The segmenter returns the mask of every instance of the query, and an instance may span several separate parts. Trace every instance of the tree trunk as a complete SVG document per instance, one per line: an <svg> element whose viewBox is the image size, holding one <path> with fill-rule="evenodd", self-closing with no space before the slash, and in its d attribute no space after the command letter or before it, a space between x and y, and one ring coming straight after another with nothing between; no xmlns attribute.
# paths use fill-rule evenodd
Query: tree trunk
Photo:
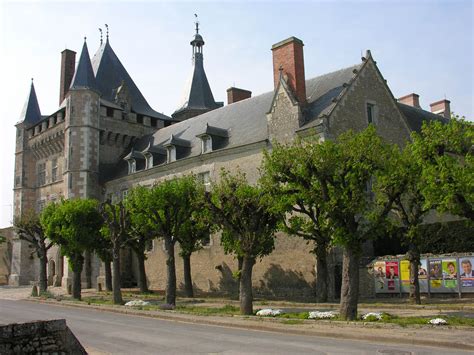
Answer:
<svg viewBox="0 0 474 355"><path fill-rule="evenodd" d="M166 303L170 305L176 305L176 278L175 259L175 255L174 244L170 238L165 238L165 247L167 254L167 258L166 262L167 268L167 280L165 293Z"/></svg>
<svg viewBox="0 0 474 355"><path fill-rule="evenodd" d="M88 289L92 288L92 276L91 253L90 251L86 251L85 253L85 257L84 261L85 265L84 269L85 273L86 281L86 288Z"/></svg>
<svg viewBox="0 0 474 355"><path fill-rule="evenodd" d="M113 269L112 280L113 296L113 300L114 304L123 304L121 289L121 279L120 256L120 247L119 243L114 243L113 248Z"/></svg>
<svg viewBox="0 0 474 355"><path fill-rule="evenodd" d="M184 270L184 284L185 292L186 296L191 298L194 297L192 280L191 271L191 264L190 259L191 255L189 254L190 255L185 255L181 258L183 258Z"/></svg>
<svg viewBox="0 0 474 355"><path fill-rule="evenodd" d="M239 297L240 301L240 310L241 314L246 315L253 315L253 304L252 281L252 270L255 263L255 258L248 257L244 257L242 263L242 267L240 277Z"/></svg>
<svg viewBox="0 0 474 355"><path fill-rule="evenodd" d="M45 292L47 289L48 282L47 275L47 262L48 264L47 258L46 251L43 251L43 254L39 259L40 266L39 271L39 286L40 292Z"/></svg>
<svg viewBox="0 0 474 355"><path fill-rule="evenodd" d="M104 262L105 272L105 283L106 291L111 291L113 290L112 283L112 275L111 262L112 261L108 260Z"/></svg>
<svg viewBox="0 0 474 355"><path fill-rule="evenodd" d="M238 276L237 280L238 290L238 294L240 294L240 287L241 273L243 261L243 257L238 256L237 258L238 264Z"/></svg>
<svg viewBox="0 0 474 355"><path fill-rule="evenodd" d="M316 298L317 302L327 302L328 298L328 276L327 253L327 244L319 244L315 246L314 250L316 257Z"/></svg>
<svg viewBox="0 0 474 355"><path fill-rule="evenodd" d="M139 288L141 293L148 293L149 291L147 283L146 273L145 266L145 256L143 251L139 251L141 252L136 252L138 263L138 286Z"/></svg>
<svg viewBox="0 0 474 355"><path fill-rule="evenodd" d="M72 290L72 296L74 299L81 300L81 276L83 267L84 259L83 255L79 253L77 253L70 258L72 271L73 271Z"/></svg>
<svg viewBox="0 0 474 355"><path fill-rule="evenodd" d="M420 263L420 254L418 250L414 244L409 244L409 250L407 254L410 262L410 292L409 297L417 304L421 304L420 289L419 283L418 270Z"/></svg>
<svg viewBox="0 0 474 355"><path fill-rule="evenodd" d="M350 247L344 247L343 256L342 285L341 291L340 312L341 317L346 320L354 320L357 316L357 312L359 289L359 254Z"/></svg>

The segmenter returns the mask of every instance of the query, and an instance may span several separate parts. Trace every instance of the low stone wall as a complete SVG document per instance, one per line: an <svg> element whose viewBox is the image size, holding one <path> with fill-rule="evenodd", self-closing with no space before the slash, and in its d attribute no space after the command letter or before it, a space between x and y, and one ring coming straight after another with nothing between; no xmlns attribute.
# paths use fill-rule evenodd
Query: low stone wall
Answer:
<svg viewBox="0 0 474 355"><path fill-rule="evenodd" d="M40 321L18 324L0 325L0 354L41 354L45 353L50 354L88 354L71 331L67 326L64 319L58 320Z"/></svg>

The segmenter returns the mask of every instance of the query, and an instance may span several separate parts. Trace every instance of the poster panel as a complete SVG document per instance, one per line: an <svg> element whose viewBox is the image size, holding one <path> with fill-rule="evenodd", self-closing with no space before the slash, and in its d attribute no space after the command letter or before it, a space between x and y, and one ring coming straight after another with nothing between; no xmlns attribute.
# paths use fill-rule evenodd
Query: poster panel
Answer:
<svg viewBox="0 0 474 355"><path fill-rule="evenodd" d="M390 292L399 292L399 265L398 261L386 261L386 278L387 290Z"/></svg>
<svg viewBox="0 0 474 355"><path fill-rule="evenodd" d="M441 259L431 259L430 258L429 263L430 286L432 292L440 291L440 289L442 286L442 263Z"/></svg>
<svg viewBox="0 0 474 355"><path fill-rule="evenodd" d="M384 261L378 261L374 263L374 269L375 289L376 293L386 292L385 281L385 274L386 266Z"/></svg>
<svg viewBox="0 0 474 355"><path fill-rule="evenodd" d="M427 293L428 291L428 271L427 273L428 268L427 263L427 259L420 259L420 264L418 268L418 278L419 280L420 292Z"/></svg>
<svg viewBox="0 0 474 355"><path fill-rule="evenodd" d="M401 260L400 263L400 278L402 290L404 292L409 292L410 288L410 264L409 260Z"/></svg>
<svg viewBox="0 0 474 355"><path fill-rule="evenodd" d="M443 259L442 261L442 265L443 283L444 287L448 289L457 289L457 263L456 259Z"/></svg>
<svg viewBox="0 0 474 355"><path fill-rule="evenodd" d="M473 268L474 262L474 257L460 257L459 260L459 266L460 280L462 288L467 288L469 292L470 290L474 291L474 272Z"/></svg>

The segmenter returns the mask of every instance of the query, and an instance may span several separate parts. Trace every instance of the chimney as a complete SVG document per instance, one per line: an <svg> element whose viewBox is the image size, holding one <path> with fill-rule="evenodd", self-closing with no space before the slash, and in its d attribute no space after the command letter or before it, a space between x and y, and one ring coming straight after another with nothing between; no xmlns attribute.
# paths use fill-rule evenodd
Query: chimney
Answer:
<svg viewBox="0 0 474 355"><path fill-rule="evenodd" d="M251 97L252 92L250 91L234 87L230 87L227 91L227 97L228 105Z"/></svg>
<svg viewBox="0 0 474 355"><path fill-rule="evenodd" d="M292 37L272 45L273 61L274 87L277 88L281 75L287 78L287 82L299 103L304 105L306 101L305 71L304 69L303 42L299 39L295 37ZM282 72L280 75L280 67Z"/></svg>
<svg viewBox="0 0 474 355"><path fill-rule="evenodd" d="M403 104L418 108L422 108L421 107L419 103L419 95L415 94L416 93L413 93L409 94L399 98L398 101Z"/></svg>
<svg viewBox="0 0 474 355"><path fill-rule="evenodd" d="M76 52L66 49L61 52L61 62L60 85L60 93L59 104L61 104L68 92L74 75L75 69L75 62Z"/></svg>
<svg viewBox="0 0 474 355"><path fill-rule="evenodd" d="M450 101L445 99L438 101L430 104L432 114L433 113L438 114L446 118L446 119L450 119L451 117L450 105Z"/></svg>

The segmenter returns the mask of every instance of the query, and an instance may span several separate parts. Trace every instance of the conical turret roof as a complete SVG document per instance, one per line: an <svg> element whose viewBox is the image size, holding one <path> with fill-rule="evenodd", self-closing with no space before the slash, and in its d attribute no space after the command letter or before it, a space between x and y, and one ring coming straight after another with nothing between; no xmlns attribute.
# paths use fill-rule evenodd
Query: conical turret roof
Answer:
<svg viewBox="0 0 474 355"><path fill-rule="evenodd" d="M29 93L23 109L20 117L20 121L23 121L24 125L31 126L37 123L42 119L41 114L36 94L33 82L32 80Z"/></svg>
<svg viewBox="0 0 474 355"><path fill-rule="evenodd" d="M71 83L70 90L79 89L90 89L98 91L98 89L91 62L86 42L85 40L80 57L78 65Z"/></svg>

